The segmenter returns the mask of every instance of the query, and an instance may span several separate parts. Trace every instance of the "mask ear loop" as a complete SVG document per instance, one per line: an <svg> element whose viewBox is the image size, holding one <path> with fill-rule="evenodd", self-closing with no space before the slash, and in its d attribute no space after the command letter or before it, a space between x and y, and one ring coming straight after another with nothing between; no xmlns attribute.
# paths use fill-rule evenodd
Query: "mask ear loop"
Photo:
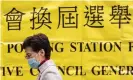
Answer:
<svg viewBox="0 0 133 80"><path fill-rule="evenodd" d="M39 53L36 54L35 52L35 57L33 57L36 61L40 63L40 59L39 61L35 58L38 57ZM38 52L39 52L39 51L38 50Z"/></svg>

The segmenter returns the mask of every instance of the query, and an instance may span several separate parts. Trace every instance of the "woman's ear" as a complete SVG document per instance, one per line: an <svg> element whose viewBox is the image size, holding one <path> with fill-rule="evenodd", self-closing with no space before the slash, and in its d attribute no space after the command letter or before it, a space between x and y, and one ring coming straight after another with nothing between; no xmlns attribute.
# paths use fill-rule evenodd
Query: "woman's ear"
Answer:
<svg viewBox="0 0 133 80"><path fill-rule="evenodd" d="M41 56L45 56L45 52L44 49L41 49L39 52Z"/></svg>

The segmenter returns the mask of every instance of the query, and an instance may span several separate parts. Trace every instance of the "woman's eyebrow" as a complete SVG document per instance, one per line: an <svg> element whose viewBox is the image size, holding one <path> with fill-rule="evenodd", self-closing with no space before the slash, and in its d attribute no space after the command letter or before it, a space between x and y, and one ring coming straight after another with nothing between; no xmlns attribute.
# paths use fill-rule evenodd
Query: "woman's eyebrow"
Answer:
<svg viewBox="0 0 133 80"><path fill-rule="evenodd" d="M31 55L31 53L26 53L26 55Z"/></svg>

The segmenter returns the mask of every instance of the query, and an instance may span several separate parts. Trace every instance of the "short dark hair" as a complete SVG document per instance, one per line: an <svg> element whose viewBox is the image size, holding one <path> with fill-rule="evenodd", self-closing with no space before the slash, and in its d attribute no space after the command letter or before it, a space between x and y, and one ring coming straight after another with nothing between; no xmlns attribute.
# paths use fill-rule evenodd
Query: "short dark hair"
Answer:
<svg viewBox="0 0 133 80"><path fill-rule="evenodd" d="M30 47L34 50L33 51L37 52L42 49L45 51L45 58L50 58L51 52L51 48L50 43L48 38L45 34L39 33L37 34L36 34L32 36L27 37L24 41L23 44L23 49L27 48L25 47Z"/></svg>

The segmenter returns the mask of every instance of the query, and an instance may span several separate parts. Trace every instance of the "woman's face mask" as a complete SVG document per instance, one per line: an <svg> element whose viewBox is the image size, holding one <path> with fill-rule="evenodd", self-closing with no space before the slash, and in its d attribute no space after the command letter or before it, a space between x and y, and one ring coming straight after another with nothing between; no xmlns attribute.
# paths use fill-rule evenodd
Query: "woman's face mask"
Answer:
<svg viewBox="0 0 133 80"><path fill-rule="evenodd" d="M40 64L35 58L32 58L28 59L28 64L29 64L31 68L37 69Z"/></svg>
<svg viewBox="0 0 133 80"><path fill-rule="evenodd" d="M27 48L26 51L26 59L28 60L28 64L29 64L31 68L37 69L40 64L39 59L39 53L34 52L31 48Z"/></svg>

